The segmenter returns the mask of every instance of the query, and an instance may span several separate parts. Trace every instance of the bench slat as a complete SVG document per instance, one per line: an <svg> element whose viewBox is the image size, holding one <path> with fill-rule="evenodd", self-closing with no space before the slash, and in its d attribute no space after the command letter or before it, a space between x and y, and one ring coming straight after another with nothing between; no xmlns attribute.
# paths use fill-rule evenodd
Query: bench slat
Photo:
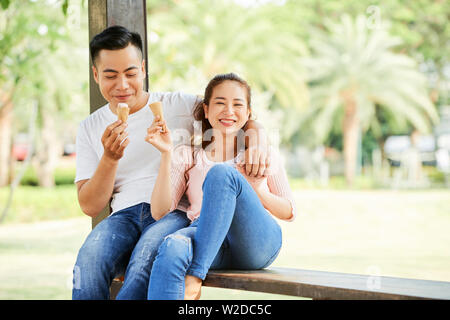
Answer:
<svg viewBox="0 0 450 320"><path fill-rule="evenodd" d="M388 277L382 276L378 277L363 275L318 271L281 268L274 268L247 271L243 270L211 270L203 283L204 286L281 294L317 299L450 299L450 282Z"/></svg>

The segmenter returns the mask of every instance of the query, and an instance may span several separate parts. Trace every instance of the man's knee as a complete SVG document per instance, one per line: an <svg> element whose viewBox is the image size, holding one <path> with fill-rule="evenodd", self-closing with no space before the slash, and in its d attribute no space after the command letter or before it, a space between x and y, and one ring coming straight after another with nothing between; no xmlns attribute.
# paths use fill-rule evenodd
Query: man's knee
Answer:
<svg viewBox="0 0 450 320"><path fill-rule="evenodd" d="M82 265L88 264L92 264L96 263L96 261L102 254L102 247L95 241L91 241L91 239L88 239L82 246L79 251L78 253L77 260L77 264Z"/></svg>
<svg viewBox="0 0 450 320"><path fill-rule="evenodd" d="M107 244L115 240L116 236L107 231L99 229L93 229L86 239L79 251L78 257L83 257L92 260L94 259L106 251Z"/></svg>
<svg viewBox="0 0 450 320"><path fill-rule="evenodd" d="M93 275L107 273L111 273L112 271L114 258L112 254L113 246L107 245L107 242L111 243L113 235L107 235L100 232L93 232L85 241L79 251L77 256L75 274L84 274L89 273Z"/></svg>

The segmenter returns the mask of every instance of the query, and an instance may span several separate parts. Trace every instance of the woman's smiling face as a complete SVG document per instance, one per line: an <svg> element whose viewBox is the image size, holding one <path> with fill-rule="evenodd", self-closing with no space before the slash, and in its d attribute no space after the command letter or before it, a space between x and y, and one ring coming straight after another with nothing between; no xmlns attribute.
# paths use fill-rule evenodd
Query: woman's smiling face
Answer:
<svg viewBox="0 0 450 320"><path fill-rule="evenodd" d="M235 134L245 125L249 118L250 113L250 109L248 105L246 88L236 81L227 80L214 87L212 95L208 106L204 104L203 106L205 114L213 129L219 130L223 134Z"/></svg>

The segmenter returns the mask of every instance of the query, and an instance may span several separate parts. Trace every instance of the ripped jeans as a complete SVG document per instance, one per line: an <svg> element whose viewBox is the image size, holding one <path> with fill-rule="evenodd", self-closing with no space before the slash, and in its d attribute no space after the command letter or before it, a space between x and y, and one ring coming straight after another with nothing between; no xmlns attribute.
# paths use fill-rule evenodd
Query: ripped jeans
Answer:
<svg viewBox="0 0 450 320"><path fill-rule="evenodd" d="M186 274L192 275L204 280L209 269L261 269L270 265L276 258L281 248L282 240L281 229L271 214L266 211L254 190L242 175L234 168L225 164L219 164L212 167L208 172L203 184L203 196L201 214L189 227L181 229L166 237L159 249L153 264L148 291L148 300L179 300L184 299L185 279Z"/></svg>
<svg viewBox="0 0 450 320"><path fill-rule="evenodd" d="M72 299L109 299L111 282L114 277L125 274L124 284L115 299L146 299L151 268L158 248L165 236L187 226L190 222L185 213L178 210L169 213L159 221L155 221L151 216L149 203L140 203L140 204L121 210L101 221L90 233L79 251L74 269Z"/></svg>

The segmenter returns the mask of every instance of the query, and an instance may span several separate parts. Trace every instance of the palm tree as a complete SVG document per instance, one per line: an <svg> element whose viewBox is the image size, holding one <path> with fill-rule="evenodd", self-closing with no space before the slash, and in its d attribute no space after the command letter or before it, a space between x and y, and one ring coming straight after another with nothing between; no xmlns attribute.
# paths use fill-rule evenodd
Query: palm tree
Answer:
<svg viewBox="0 0 450 320"><path fill-rule="evenodd" d="M152 17L149 21L149 67L151 88L181 90L185 91L189 89L195 93L202 94L208 80L218 73L235 72L244 77L256 91L273 93L272 107L290 108L299 110L307 104L307 89L301 67L301 56L306 54L306 48L302 40L292 32L277 30L280 17L265 8L246 8L236 5L231 1L215 0L213 1L179 1L175 7L150 8ZM152 81L152 75L158 79Z"/></svg>
<svg viewBox="0 0 450 320"><path fill-rule="evenodd" d="M395 53L393 49L401 43L399 39L388 35L387 25L380 23L372 28L364 16L359 16L354 20L345 14L339 23L326 22L326 30L313 30L310 44L312 53L310 58L303 60L309 73L309 80L311 87L311 109L307 118L311 122L315 132L319 139L323 141L333 127L333 122L337 119L342 119L341 128L343 136L343 148L345 164L345 175L347 183L351 185L354 178L359 134L370 128L377 133L380 125L377 121L376 112L377 108L381 108L400 123L405 120L420 131L425 132L430 131L430 123L438 121L438 115L426 91L426 77L418 71L417 65L413 59L403 54Z"/></svg>

